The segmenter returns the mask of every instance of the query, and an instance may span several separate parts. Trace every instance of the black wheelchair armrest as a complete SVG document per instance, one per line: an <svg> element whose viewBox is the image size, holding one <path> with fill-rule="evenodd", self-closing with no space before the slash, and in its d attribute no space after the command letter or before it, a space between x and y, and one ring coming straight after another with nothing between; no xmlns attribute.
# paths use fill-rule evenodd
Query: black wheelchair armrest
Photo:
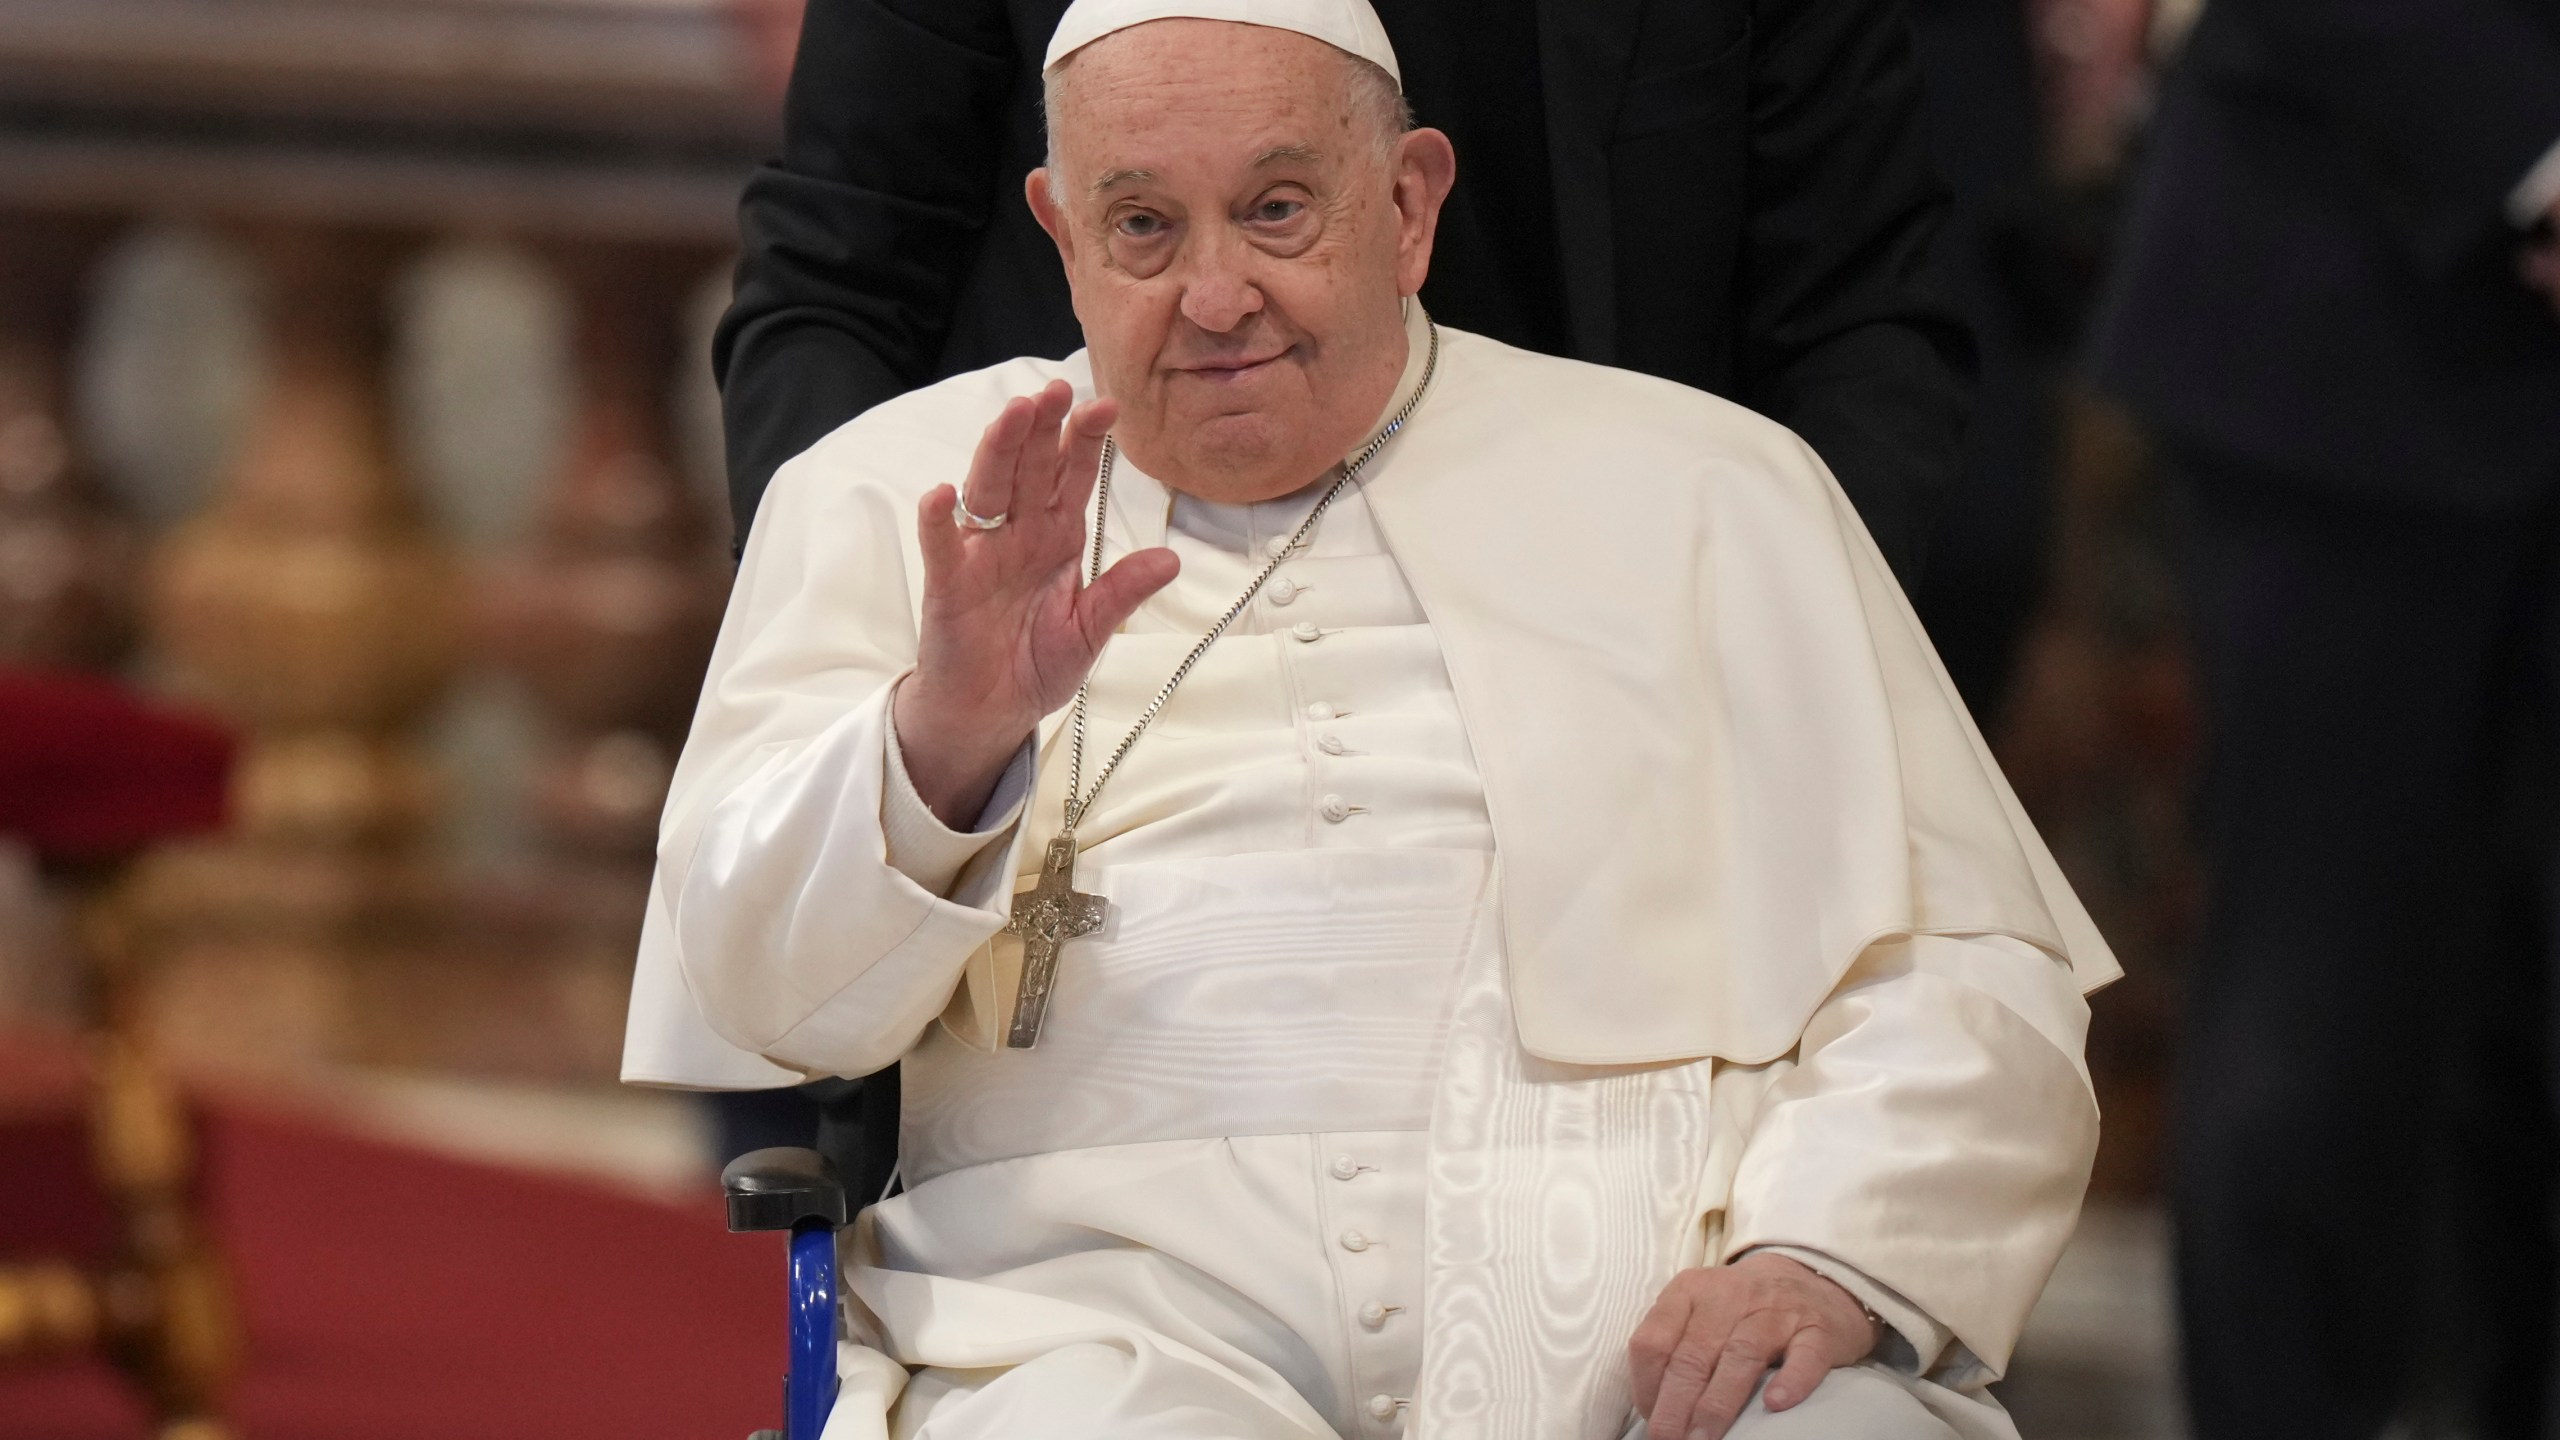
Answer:
<svg viewBox="0 0 2560 1440"><path fill-rule="evenodd" d="M848 1221L847 1195L830 1162L816 1150L798 1147L777 1147L753 1151L737 1157L724 1168L722 1181L727 1203L728 1225L732 1232L793 1229L805 1221L821 1221L831 1227L841 1227Z"/></svg>

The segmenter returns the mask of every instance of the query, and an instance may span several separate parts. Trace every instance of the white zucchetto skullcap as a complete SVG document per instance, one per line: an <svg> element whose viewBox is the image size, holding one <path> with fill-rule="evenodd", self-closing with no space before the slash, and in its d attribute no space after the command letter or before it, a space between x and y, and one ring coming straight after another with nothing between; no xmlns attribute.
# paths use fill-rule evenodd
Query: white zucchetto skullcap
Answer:
<svg viewBox="0 0 2560 1440"><path fill-rule="evenodd" d="M1044 73L1077 50L1113 32L1160 19L1191 18L1257 25L1302 33L1379 66L1401 86L1401 71L1383 26L1367 0L1074 0L1063 16L1049 46L1043 64Z"/></svg>

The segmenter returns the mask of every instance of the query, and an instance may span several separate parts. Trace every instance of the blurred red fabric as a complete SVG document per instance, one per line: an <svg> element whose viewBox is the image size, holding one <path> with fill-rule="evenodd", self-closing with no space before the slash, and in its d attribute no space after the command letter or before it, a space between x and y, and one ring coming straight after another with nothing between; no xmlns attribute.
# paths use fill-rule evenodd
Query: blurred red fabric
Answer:
<svg viewBox="0 0 2560 1440"><path fill-rule="evenodd" d="M511 1170L386 1143L271 1102L215 1095L202 1104L207 1213L240 1293L248 1353L232 1411L245 1440L561 1440L735 1440L780 1420L786 1313L785 1258L777 1236L727 1234L716 1188L707 1180L698 1202L666 1203L571 1178ZM0 1254L99 1250L107 1243L102 1205L88 1181L74 1064L58 1043L0 1034ZM141 1407L102 1365L82 1363L0 1370L0 1436L10 1440L144 1440Z"/></svg>
<svg viewBox="0 0 2560 1440"><path fill-rule="evenodd" d="M234 744L228 732L210 720L144 702L109 681L76 673L0 668L0 833L23 838L48 864L119 859L157 841L218 828L224 822Z"/></svg>

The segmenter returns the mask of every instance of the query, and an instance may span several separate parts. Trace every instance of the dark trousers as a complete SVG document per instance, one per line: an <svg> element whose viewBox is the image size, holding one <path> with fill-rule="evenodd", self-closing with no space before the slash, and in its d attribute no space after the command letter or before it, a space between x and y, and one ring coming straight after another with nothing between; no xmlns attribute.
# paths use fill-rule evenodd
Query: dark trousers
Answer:
<svg viewBox="0 0 2560 1440"><path fill-rule="evenodd" d="M2553 612L2560 599L2552 514L2460 515L2352 501L2186 456L2190 595L2209 745L2197 816L2209 891L2186 1003L2172 1195L2187 1388L2199 1440L2365 1440L2398 1419L2484 1438L2541 1435L2554 1290L2551 1022Z"/></svg>

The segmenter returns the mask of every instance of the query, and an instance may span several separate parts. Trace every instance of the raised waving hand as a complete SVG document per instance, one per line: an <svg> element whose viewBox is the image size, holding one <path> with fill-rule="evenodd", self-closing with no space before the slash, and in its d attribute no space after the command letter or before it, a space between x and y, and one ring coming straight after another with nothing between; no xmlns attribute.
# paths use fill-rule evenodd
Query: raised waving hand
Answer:
<svg viewBox="0 0 2560 1440"><path fill-rule="evenodd" d="M1179 562L1162 547L1125 555L1088 587L1083 582L1086 513L1105 437L1117 415L1117 402L1102 398L1076 406L1070 385L1057 380L1034 396L1014 399L984 431L963 486L939 485L922 497L917 513L925 579L916 670L899 686L893 713L908 773L920 796L946 824L962 829L973 823L1013 753L1042 717L1070 702L1109 637L1136 608L1174 577ZM961 525L963 505L968 515L999 523L986 529Z"/></svg>

